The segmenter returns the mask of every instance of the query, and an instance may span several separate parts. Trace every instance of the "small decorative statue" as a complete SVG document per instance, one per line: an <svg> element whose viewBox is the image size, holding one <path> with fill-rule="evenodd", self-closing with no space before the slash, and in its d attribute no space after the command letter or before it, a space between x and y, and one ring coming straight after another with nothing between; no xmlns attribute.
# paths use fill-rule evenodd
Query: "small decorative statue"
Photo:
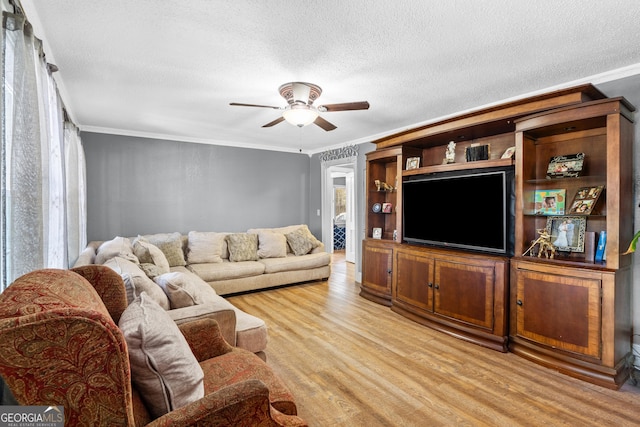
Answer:
<svg viewBox="0 0 640 427"><path fill-rule="evenodd" d="M537 253L538 258L542 258L543 253L547 259L553 259L555 255L556 249L551 242L551 236L546 229L538 229L537 232L539 236L532 244L523 254L524 256L531 251L537 245L539 245ZM533 253L530 255L533 256Z"/></svg>
<svg viewBox="0 0 640 427"><path fill-rule="evenodd" d="M377 188L377 191L381 191L392 192L394 189L394 187L390 185L385 182L379 180L375 180L375 184Z"/></svg>
<svg viewBox="0 0 640 427"><path fill-rule="evenodd" d="M454 163L455 161L455 149L456 145L454 141L450 141L446 149L445 156L443 163L444 164Z"/></svg>

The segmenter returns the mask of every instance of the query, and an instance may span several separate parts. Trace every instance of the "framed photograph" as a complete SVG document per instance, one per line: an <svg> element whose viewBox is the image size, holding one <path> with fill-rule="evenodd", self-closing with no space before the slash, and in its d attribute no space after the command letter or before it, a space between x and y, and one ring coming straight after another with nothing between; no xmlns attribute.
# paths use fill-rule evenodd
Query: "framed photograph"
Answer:
<svg viewBox="0 0 640 427"><path fill-rule="evenodd" d="M583 187L578 189L569 210L569 214L588 215L592 212L600 196L604 190L604 185L599 186Z"/></svg>
<svg viewBox="0 0 640 427"><path fill-rule="evenodd" d="M501 159L508 159L513 157L515 153L516 147L514 146L507 148L503 154L502 153Z"/></svg>
<svg viewBox="0 0 640 427"><path fill-rule="evenodd" d="M566 202L566 189L551 189L549 190L535 190L534 197L534 213L540 215L564 215Z"/></svg>
<svg viewBox="0 0 640 427"><path fill-rule="evenodd" d="M582 216L552 216L547 219L546 230L551 235L551 242L558 251L571 252L584 252L584 240L586 228L586 218Z"/></svg>
<svg viewBox="0 0 640 427"><path fill-rule="evenodd" d="M467 162L477 161L484 160L488 160L490 155L490 144L484 145L473 145L466 148L465 153L465 157Z"/></svg>
<svg viewBox="0 0 640 427"><path fill-rule="evenodd" d="M376 228L378 227L374 228L373 227L372 237L375 239L381 239L382 237L382 228Z"/></svg>
<svg viewBox="0 0 640 427"><path fill-rule="evenodd" d="M406 170L418 169L420 165L420 157L408 157L406 163Z"/></svg>
<svg viewBox="0 0 640 427"><path fill-rule="evenodd" d="M392 204L390 203L383 203L382 206L382 212L385 213L392 213Z"/></svg>
<svg viewBox="0 0 640 427"><path fill-rule="evenodd" d="M549 163L546 176L548 179L555 178L577 177L581 175L585 156L583 152L574 154L552 157Z"/></svg>

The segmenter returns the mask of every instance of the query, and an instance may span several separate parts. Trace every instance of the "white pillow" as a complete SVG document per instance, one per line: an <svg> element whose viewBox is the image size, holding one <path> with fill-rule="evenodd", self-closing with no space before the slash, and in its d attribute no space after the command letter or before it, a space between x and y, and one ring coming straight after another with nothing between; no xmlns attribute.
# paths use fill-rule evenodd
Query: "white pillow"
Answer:
<svg viewBox="0 0 640 427"><path fill-rule="evenodd" d="M128 238L118 236L111 240L103 242L98 248L96 252L95 264L103 264L114 257L117 256L135 263L139 263L137 257L134 255L131 242Z"/></svg>
<svg viewBox="0 0 640 427"><path fill-rule="evenodd" d="M171 272L156 277L154 280L164 291L170 300L171 308L173 309L208 303L217 301L216 294L214 290L197 275L183 272Z"/></svg>
<svg viewBox="0 0 640 427"><path fill-rule="evenodd" d="M204 373L183 335L176 324L163 309L143 292L124 311L118 323L127 343L133 381L151 413L156 418L204 397Z"/></svg>
<svg viewBox="0 0 640 427"><path fill-rule="evenodd" d="M188 264L209 263L221 263L224 258L228 258L228 251L225 236L230 233L208 232L202 232L192 231L188 233L188 243L187 258Z"/></svg>
<svg viewBox="0 0 640 427"><path fill-rule="evenodd" d="M161 288L143 272L139 266L125 259L119 257L115 257L103 264L109 267L121 275L125 284L127 299L129 304L144 291L165 310L169 310L170 306L168 298Z"/></svg>
<svg viewBox="0 0 640 427"><path fill-rule="evenodd" d="M275 258L286 257L287 253L287 240L284 234L274 232L266 230L261 230L257 233L259 243L257 255L261 258Z"/></svg>

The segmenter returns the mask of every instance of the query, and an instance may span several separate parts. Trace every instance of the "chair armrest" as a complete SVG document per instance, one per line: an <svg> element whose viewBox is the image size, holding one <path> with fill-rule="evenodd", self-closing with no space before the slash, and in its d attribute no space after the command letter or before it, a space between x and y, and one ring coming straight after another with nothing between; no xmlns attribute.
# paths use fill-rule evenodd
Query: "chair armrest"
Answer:
<svg viewBox="0 0 640 427"><path fill-rule="evenodd" d="M199 400L162 416L147 425L153 427L170 426L212 425L249 425L272 426L305 426L307 425L300 417L284 415L280 413L276 413L277 422L272 416L272 412L278 412L269 405L269 391L265 384L257 379L248 380L225 387L213 393L206 395Z"/></svg>
<svg viewBox="0 0 640 427"><path fill-rule="evenodd" d="M221 333L218 323L212 318L205 318L189 322L183 323L178 326L185 338L198 362L201 362L230 352L233 348L224 338Z"/></svg>

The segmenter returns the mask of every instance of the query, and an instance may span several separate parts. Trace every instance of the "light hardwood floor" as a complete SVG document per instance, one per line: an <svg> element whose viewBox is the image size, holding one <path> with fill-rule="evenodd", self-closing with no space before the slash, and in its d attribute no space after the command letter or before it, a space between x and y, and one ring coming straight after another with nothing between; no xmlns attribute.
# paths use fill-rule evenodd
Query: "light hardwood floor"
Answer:
<svg viewBox="0 0 640 427"><path fill-rule="evenodd" d="M640 390L628 383L619 392L586 383L537 365L510 353L504 354L462 341L413 322L359 296L359 286L354 280L353 264L345 263L343 254L335 254L330 280L229 297L229 301L241 309L264 319L269 327L268 362L295 395L300 415L312 426L623 426L640 425Z"/></svg>

